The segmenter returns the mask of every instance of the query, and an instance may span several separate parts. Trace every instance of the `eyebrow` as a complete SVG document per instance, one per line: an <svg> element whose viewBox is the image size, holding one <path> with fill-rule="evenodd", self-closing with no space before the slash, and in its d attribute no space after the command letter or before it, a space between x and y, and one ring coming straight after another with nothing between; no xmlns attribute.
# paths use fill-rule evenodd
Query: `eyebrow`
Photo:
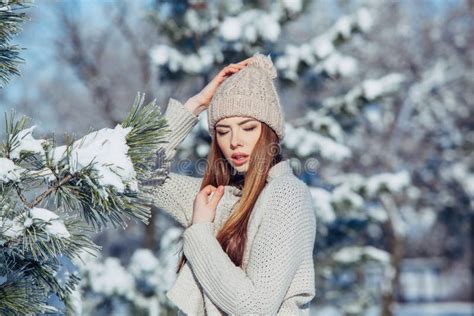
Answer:
<svg viewBox="0 0 474 316"><path fill-rule="evenodd" d="M255 119L248 119L243 121L237 124L239 125L239 126L244 124L250 121L255 121ZM217 124L216 127L230 127L229 125L221 124Z"/></svg>

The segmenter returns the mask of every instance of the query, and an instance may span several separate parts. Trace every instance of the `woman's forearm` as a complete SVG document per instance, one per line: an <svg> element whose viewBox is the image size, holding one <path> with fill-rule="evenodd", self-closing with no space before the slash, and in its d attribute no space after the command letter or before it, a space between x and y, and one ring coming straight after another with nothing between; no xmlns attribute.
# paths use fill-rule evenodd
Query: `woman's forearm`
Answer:
<svg viewBox="0 0 474 316"><path fill-rule="evenodd" d="M201 103L196 96L193 96L186 101L184 105L185 107L186 108L197 117L198 117L201 112L205 109Z"/></svg>

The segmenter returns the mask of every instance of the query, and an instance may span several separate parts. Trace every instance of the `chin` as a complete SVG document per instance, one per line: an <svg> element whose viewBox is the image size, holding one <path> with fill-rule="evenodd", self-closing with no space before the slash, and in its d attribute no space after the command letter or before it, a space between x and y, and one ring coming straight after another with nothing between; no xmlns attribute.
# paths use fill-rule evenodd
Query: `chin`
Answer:
<svg viewBox="0 0 474 316"><path fill-rule="evenodd" d="M245 163L245 164L238 166L235 165L231 163L232 167L238 172L243 173L247 171L248 169L248 162Z"/></svg>
<svg viewBox="0 0 474 316"><path fill-rule="evenodd" d="M240 172L246 172L248 170L248 166L249 165L245 164L244 165L236 167L235 169Z"/></svg>

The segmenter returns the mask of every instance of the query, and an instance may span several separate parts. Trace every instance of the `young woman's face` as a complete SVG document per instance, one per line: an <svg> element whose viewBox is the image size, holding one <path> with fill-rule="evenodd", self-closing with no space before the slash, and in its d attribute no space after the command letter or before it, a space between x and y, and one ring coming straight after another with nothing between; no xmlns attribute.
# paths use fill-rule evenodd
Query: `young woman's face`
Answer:
<svg viewBox="0 0 474 316"><path fill-rule="evenodd" d="M239 172L246 172L248 169L248 165L252 151L260 136L262 123L256 119L249 117L236 116L232 117L224 118L218 121L215 127L216 129L216 140L227 161ZM238 156L243 153L243 157Z"/></svg>

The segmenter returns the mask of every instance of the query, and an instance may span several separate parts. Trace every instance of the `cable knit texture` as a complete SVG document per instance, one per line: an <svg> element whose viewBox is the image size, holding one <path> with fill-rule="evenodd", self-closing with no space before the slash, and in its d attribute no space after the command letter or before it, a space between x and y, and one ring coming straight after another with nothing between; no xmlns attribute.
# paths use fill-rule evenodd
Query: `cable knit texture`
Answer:
<svg viewBox="0 0 474 316"><path fill-rule="evenodd" d="M226 185L224 193L217 207L214 221L192 224L193 201L199 190L203 178L191 177L168 172L166 179L161 185L142 188L142 193L151 198L154 204L168 213L185 228L182 240L183 251L188 260L179 273L175 283L165 295L178 307L179 315L309 315L309 305L315 295L313 252L316 230L316 219L309 190L305 183L295 176L288 160L284 160L271 167L263 190L256 202L249 221L247 238L242 267L237 267L223 250L216 238L217 233L232 213L242 193L240 188ZM161 149L167 159L173 159L177 147L199 119L175 99L170 99L165 115L171 131L168 143L163 144Z"/></svg>
<svg viewBox="0 0 474 316"><path fill-rule="evenodd" d="M219 87L213 97L209 106L208 113L208 126L211 137L215 137L215 125L220 119L235 116L241 116L252 117L265 123L275 131L281 142L284 137L284 116L280 104L278 95L275 87L273 81L277 76L277 71L271 60L270 56L266 56L260 53L256 53L251 61L242 69L225 80Z"/></svg>

